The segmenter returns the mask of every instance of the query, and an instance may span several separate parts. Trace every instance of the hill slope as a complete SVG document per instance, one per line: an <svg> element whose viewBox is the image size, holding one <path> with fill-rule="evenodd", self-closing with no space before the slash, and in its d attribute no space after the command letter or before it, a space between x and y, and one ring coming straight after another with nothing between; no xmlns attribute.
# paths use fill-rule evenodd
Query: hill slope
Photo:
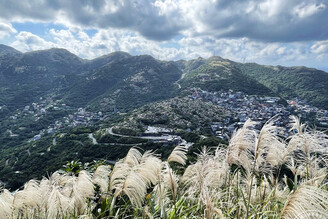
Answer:
<svg viewBox="0 0 328 219"><path fill-rule="evenodd" d="M206 60L201 58L187 62L183 64L185 74L184 75L180 82L183 88L190 87L198 87L204 90L214 91L227 90L231 89L238 91L242 91L248 94L259 95L273 95L272 91L254 79L242 73L242 72L234 63L229 60L223 59L219 57L212 57Z"/></svg>
<svg viewBox="0 0 328 219"><path fill-rule="evenodd" d="M299 97L307 101L311 104L323 108L328 109L328 73L316 69L303 67L298 67L266 66L260 65L253 63L242 64L238 63L237 65L240 69L242 73L253 78L267 87L276 93L279 93L282 97L287 98L292 98Z"/></svg>
<svg viewBox="0 0 328 219"><path fill-rule="evenodd" d="M134 108L150 102L172 97L174 93L174 82L178 80L181 77L182 73L173 63L169 62L159 61L150 56L125 56L125 57L111 61L105 65L97 69L92 70L86 74L84 74L85 77L68 90L64 98L68 102L82 104L80 105L90 104L92 109L110 110L117 108L124 111L130 108Z"/></svg>

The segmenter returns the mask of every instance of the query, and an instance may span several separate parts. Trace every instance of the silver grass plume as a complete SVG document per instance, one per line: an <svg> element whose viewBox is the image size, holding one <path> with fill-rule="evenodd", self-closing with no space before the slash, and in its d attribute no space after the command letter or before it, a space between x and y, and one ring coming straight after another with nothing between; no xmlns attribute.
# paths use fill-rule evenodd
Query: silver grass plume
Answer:
<svg viewBox="0 0 328 219"><path fill-rule="evenodd" d="M289 130L295 130L298 132L296 133L302 134L304 132L305 126L305 125L301 123L299 118L293 115L291 117L290 115L291 123L291 129Z"/></svg>
<svg viewBox="0 0 328 219"><path fill-rule="evenodd" d="M71 187L72 191L70 197L72 200L74 207L75 213L78 215L84 214L87 209L88 205L88 199L92 199L94 197L95 189L94 191L94 186L90 173L84 170L83 170L81 171L80 171L78 176L74 181L72 188Z"/></svg>
<svg viewBox="0 0 328 219"><path fill-rule="evenodd" d="M186 195L190 197L198 197L199 201L205 203L206 199L208 202L206 195L208 191L212 192L216 194L218 199L220 193L216 190L219 188L225 183L228 170L229 170L229 166L226 162L225 157L225 149L217 149L215 155L216 156L211 155L207 149L203 148L202 152L198 155L198 159L196 163L187 167L185 172L181 179L187 188L186 191Z"/></svg>
<svg viewBox="0 0 328 219"><path fill-rule="evenodd" d="M173 200L176 200L178 191L178 177L173 171L168 164L169 163L165 163L164 165L164 169L163 173L164 177L164 184L165 186L168 190L169 193L170 191L173 198Z"/></svg>
<svg viewBox="0 0 328 219"><path fill-rule="evenodd" d="M8 190L4 189L0 194L0 218L11 218L13 214L13 196Z"/></svg>
<svg viewBox="0 0 328 219"><path fill-rule="evenodd" d="M138 166L137 172L142 178L146 183L148 188L152 183L152 185L156 185L158 181L162 165L162 161L152 152L150 151L146 151L142 156L140 163Z"/></svg>
<svg viewBox="0 0 328 219"><path fill-rule="evenodd" d="M132 167L139 164L139 163L141 159L142 155L138 149L132 147L129 151L124 159L124 163L125 163L131 166Z"/></svg>
<svg viewBox="0 0 328 219"><path fill-rule="evenodd" d="M106 194L108 192L109 186L109 178L111 171L110 167L107 165L100 165L102 166L98 166L92 178L94 184L96 184L100 187L100 191L102 195Z"/></svg>
<svg viewBox="0 0 328 219"><path fill-rule="evenodd" d="M18 191L15 193L13 202L15 209L15 213L24 217L28 218L32 216L35 212L39 210L42 204L42 195L39 191L39 182L35 180L31 180L25 184L23 190Z"/></svg>
<svg viewBox="0 0 328 219"><path fill-rule="evenodd" d="M328 136L324 133L320 131L314 130L309 130L309 132L305 126L306 125L301 124L298 118L293 116L292 119L293 120L292 125L292 129L290 130L297 130L297 133L293 134L289 142L289 144L291 144L293 148L298 149L304 152L305 156L309 157L312 152L324 152L325 150L328 146Z"/></svg>
<svg viewBox="0 0 328 219"><path fill-rule="evenodd" d="M127 195L129 198L133 206L134 205L140 207L142 206L147 190L146 189L146 184L144 180L134 171L133 172L132 170L126 178L123 185L122 190L123 194Z"/></svg>
<svg viewBox="0 0 328 219"><path fill-rule="evenodd" d="M251 170L251 163L250 158L252 157L252 153L251 152L254 148L255 138L256 134L254 130L249 129L256 124L256 123L248 119L242 128L238 130L233 133L228 146L228 149L226 157L227 163L230 165L235 164L241 166L243 166L245 170L250 172Z"/></svg>
<svg viewBox="0 0 328 219"><path fill-rule="evenodd" d="M312 218L319 218L311 214L319 214L320 218L328 218L328 192L322 189L312 186L302 185L292 194L289 197L281 213L281 218L285 219Z"/></svg>
<svg viewBox="0 0 328 219"><path fill-rule="evenodd" d="M179 145L175 147L174 150L173 150L168 158L168 162L176 162L181 164L184 165L186 164L187 156L186 157L187 150L184 145Z"/></svg>
<svg viewBox="0 0 328 219"><path fill-rule="evenodd" d="M61 188L57 186L53 185L52 184L51 189L47 202L48 209L47 210L47 218L63 218L68 216L73 210L73 206L71 202L72 200L68 197L65 196L60 192Z"/></svg>
<svg viewBox="0 0 328 219"><path fill-rule="evenodd" d="M148 152L142 160L142 154L135 148L131 148L128 153L126 157L121 160L117 162L112 172L110 182L110 190L115 190L114 195L115 199L119 194L127 195L133 205L141 207L147 190L147 184L152 180L146 177L149 175L144 172L148 169L144 166L140 169L140 162L142 161L142 164L146 163L147 158L152 158ZM142 175L137 171L141 171L143 173Z"/></svg>
<svg viewBox="0 0 328 219"><path fill-rule="evenodd" d="M160 212L161 218L165 216L166 212L165 210L167 205L171 202L170 196L171 196L173 200L172 201L175 202L177 197L178 187L178 178L172 170L167 162L162 162L162 168L159 175L158 184L154 187L153 191L155 195L154 196L156 205L160 205L159 206L161 210L161 214Z"/></svg>
<svg viewBox="0 0 328 219"><path fill-rule="evenodd" d="M277 138L278 127L274 125L275 119L276 118L272 118L264 124L260 132L256 137L255 140L254 151L254 155L255 169L258 171L262 170L262 171L267 169L265 165L265 161L273 166L277 165L283 162L283 159L278 156L275 160L272 156L273 154L276 155L281 154L284 150L285 146L281 139ZM279 153L279 150L283 150L281 151Z"/></svg>

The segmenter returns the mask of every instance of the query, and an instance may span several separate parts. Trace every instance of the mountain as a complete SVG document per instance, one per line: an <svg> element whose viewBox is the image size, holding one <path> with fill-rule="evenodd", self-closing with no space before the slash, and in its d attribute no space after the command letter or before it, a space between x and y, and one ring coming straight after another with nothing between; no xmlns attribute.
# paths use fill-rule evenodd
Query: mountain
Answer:
<svg viewBox="0 0 328 219"><path fill-rule="evenodd" d="M37 100L46 95L53 95L58 88L60 88L60 80L64 75L73 74L83 65L84 61L66 50L62 49L51 49L49 50L37 51L25 53L11 53L11 58L1 59L0 72L0 78L2 79L0 83L0 105L5 105L10 110L15 110Z"/></svg>
<svg viewBox="0 0 328 219"><path fill-rule="evenodd" d="M123 109L132 106L140 106L147 100L149 102L171 97L174 89L173 83L181 77L182 73L173 62L158 61L150 56L132 56L123 52L117 52L91 60L84 60L63 49L51 49L47 50L24 53L10 53L12 57L2 60L0 70L0 105L4 105L10 110L15 110L35 101L42 97L49 95L56 99L60 99L62 102L72 106L83 107L90 103L94 105L102 104L102 106L111 104L110 110L116 107ZM5 47L4 51L16 51L9 48Z"/></svg>
<svg viewBox="0 0 328 219"><path fill-rule="evenodd" d="M4 57L5 56L12 56L21 54L22 53L17 50L11 47L1 44L0 45L0 58Z"/></svg>
<svg viewBox="0 0 328 219"><path fill-rule="evenodd" d="M311 104L323 108L328 109L328 73L323 71L312 68L308 68L303 66L294 67L272 66L267 66L261 65L254 63L246 63L248 64L235 63L238 68L240 69L243 74L251 77L267 87L273 91L273 92L278 93L283 97L289 99L297 97L307 101Z"/></svg>
<svg viewBox="0 0 328 219"><path fill-rule="evenodd" d="M204 90L215 91L226 90L233 89L231 90L242 91L251 95L277 95L265 86L254 79L243 73L234 63L229 60L218 57L212 57L208 59L197 58L199 59L189 61L182 64L180 60L178 63L184 73L183 78L179 82L183 89L190 87L198 87Z"/></svg>
<svg viewBox="0 0 328 219"><path fill-rule="evenodd" d="M150 102L172 97L174 93L174 82L181 78L182 72L171 62L159 61L150 56L131 56L121 53L115 53L115 58L111 56L108 63L85 74L83 78L67 91L64 100L71 103L78 103L82 105L90 104L92 109L96 109L100 106L102 110L112 110L118 108L124 111L130 108L134 108Z"/></svg>

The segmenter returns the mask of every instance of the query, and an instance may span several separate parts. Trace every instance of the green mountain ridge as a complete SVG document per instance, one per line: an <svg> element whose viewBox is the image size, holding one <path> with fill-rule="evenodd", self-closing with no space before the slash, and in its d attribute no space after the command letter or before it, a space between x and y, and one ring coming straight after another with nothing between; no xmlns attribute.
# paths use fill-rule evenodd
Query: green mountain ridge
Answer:
<svg viewBox="0 0 328 219"><path fill-rule="evenodd" d="M327 109L328 103L328 73L323 71L312 68L308 68L303 66L290 67L276 66L267 66L259 65L255 63L249 63L245 64L235 63L241 69L242 73L251 77L255 79L276 93L279 93L282 97L291 99L297 97L301 98L307 101L311 104L319 107Z"/></svg>
<svg viewBox="0 0 328 219"><path fill-rule="evenodd" d="M184 78L182 78L180 82L183 88L190 87L198 87L204 90L214 91L227 90L231 89L245 92L249 94L260 95L276 95L277 93L272 91L254 79L242 73L240 69L229 60L218 57L212 57L206 60L201 58L193 60L186 62L184 70L185 73Z"/></svg>

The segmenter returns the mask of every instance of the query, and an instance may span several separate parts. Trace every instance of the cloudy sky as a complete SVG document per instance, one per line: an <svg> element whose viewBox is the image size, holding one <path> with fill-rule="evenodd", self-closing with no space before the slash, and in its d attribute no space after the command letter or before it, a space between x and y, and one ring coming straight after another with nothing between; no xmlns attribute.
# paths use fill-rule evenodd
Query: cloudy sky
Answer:
<svg viewBox="0 0 328 219"><path fill-rule="evenodd" d="M190 59L201 56L206 58L215 55L241 62L255 62L263 64L282 65L304 65L321 69L328 71L328 0L196 0L31 0L27 1L17 0L0 0L0 43L11 46L23 52L50 48L55 47L65 48L83 58L91 59L118 50L129 52L134 55L143 54L149 54L157 58L165 60Z"/></svg>

